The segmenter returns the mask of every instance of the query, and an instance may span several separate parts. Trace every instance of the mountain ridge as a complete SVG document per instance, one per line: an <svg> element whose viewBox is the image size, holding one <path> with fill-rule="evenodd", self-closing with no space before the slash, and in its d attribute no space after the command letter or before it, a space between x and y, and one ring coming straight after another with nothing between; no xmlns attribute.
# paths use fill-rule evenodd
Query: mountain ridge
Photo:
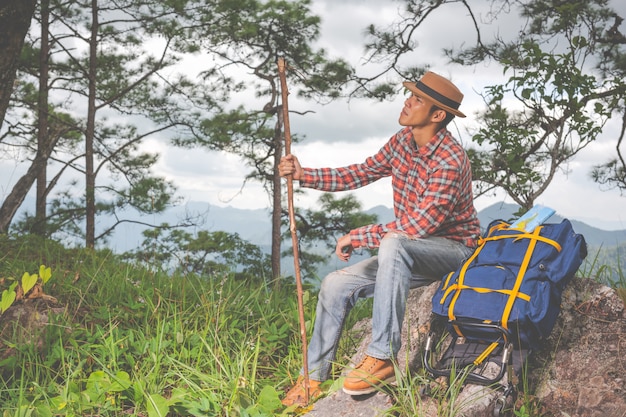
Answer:
<svg viewBox="0 0 626 417"><path fill-rule="evenodd" d="M186 206L189 211L199 210L203 207L206 207L207 220L204 227L212 231L223 230L230 233L236 233L242 238L256 244L262 243L264 238L271 234L271 214L269 209L240 209L228 206L224 207L210 205L206 203L191 202ZM612 246L622 242L626 242L626 230L604 230L591 226L584 222L569 218L576 232L584 235L588 245L596 246L605 245ZM478 218L483 229L493 220L509 220L514 219L519 206L513 204L495 203L478 212ZM380 205L363 211L369 214L377 214L379 223L385 223L393 220L393 208ZM547 221L551 223L559 223L565 218L556 213Z"/></svg>
<svg viewBox="0 0 626 417"><path fill-rule="evenodd" d="M236 233L242 238L263 248L267 248L271 239L271 213L268 208L260 209L241 209L228 206L217 206L202 202L190 202L183 206L179 206L155 218L152 222L156 224L163 222L174 224L188 214L199 214L205 218L204 222L195 227L211 231L225 231L229 233ZM626 243L626 229L622 230L609 231L591 226L584 222L573 219L569 219L577 233L583 234L588 245L595 247L617 246L622 243ZM518 209L518 205L502 203L496 203L477 212L482 229L486 227L491 221L499 219L504 220L511 220L515 218L514 214ZM363 211L369 214L376 214L380 223L385 223L393 220L393 209L383 205L379 205ZM114 236L111 241L118 251L126 251L131 249L135 246L130 242L121 242ZM556 213L547 221L551 223L558 223L565 218ZM141 237L141 230L137 227L136 236ZM133 233L129 230L124 233L127 237Z"/></svg>

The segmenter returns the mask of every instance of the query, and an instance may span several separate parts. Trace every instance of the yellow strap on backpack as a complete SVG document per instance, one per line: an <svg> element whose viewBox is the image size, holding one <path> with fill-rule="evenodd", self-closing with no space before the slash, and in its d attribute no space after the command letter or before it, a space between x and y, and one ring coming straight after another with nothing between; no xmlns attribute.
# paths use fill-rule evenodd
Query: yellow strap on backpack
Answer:
<svg viewBox="0 0 626 417"><path fill-rule="evenodd" d="M531 238L530 242L517 276L516 281L503 312L501 324L503 328L508 329L508 320L515 301L518 295L524 277L529 264L538 239L535 237L540 237L539 234L543 226L540 226L535 228L532 234L534 238Z"/></svg>
<svg viewBox="0 0 626 417"><path fill-rule="evenodd" d="M530 295L520 292L521 285L534 251L537 241L541 241L551 245L561 252L561 247L559 243L551 239L545 238L539 234L543 226L539 226L531 233L518 229L509 229L518 231L521 233L492 236L493 233L498 230L507 229L509 224L502 222L490 229L487 237L481 239L477 248L460 269L457 282L450 286L450 280L454 273L450 273L446 279L443 288L447 288L439 303L443 304L451 292L455 292L447 312L450 320L456 320L454 313L454 308L458 298L462 290L471 290L482 293L495 292L502 293L509 296L507 303L503 311L501 325L508 330L508 322L515 300L519 298L525 301L530 301ZM467 286L464 282L466 271L488 241L502 240L500 239L512 239L516 240L525 239L530 239L530 242L516 278L514 286L511 290ZM457 333L461 336L460 330L454 326Z"/></svg>

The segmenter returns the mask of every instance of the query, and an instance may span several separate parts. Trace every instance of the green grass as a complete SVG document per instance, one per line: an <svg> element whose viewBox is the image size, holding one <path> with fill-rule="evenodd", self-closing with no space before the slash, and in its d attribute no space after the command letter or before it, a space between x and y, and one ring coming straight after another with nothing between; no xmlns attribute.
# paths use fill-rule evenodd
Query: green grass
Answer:
<svg viewBox="0 0 626 417"><path fill-rule="evenodd" d="M238 280L232 275L201 277L190 275L171 276L122 262L108 251L68 250L59 245L31 238L17 241L3 237L0 243L3 289L25 271L35 273L41 264L52 267L53 276L44 287L46 293L57 298L64 308L60 314L51 314L49 323L40 338L26 339L18 323L2 322L1 329L0 394L3 416L191 416L262 416L281 415L279 397L301 366L299 327L295 286L285 283L279 291L269 289L263 281ZM316 300L307 290L305 312L309 329Z"/></svg>
<svg viewBox="0 0 626 417"><path fill-rule="evenodd" d="M162 273L158 265L150 269L125 262L108 250L66 249L60 244L31 237L16 239L0 236L0 291L4 290L25 272L36 273L42 264L52 268L52 277L44 286L44 291L58 300L57 305L35 300L25 302L40 305L35 315L44 313L51 307L62 307L59 313L51 313L47 327L33 338L23 335L34 333L0 317L0 403L3 417L50 416L274 416L285 415L280 400L283 390L295 380L302 364L300 329L295 285L285 281L279 290L262 279L242 279L220 272L208 277ZM317 294L306 287L304 297L306 326L310 335ZM350 356L358 342L347 337L342 340L338 363ZM363 303L351 316L348 328L368 311L369 303Z"/></svg>
<svg viewBox="0 0 626 417"><path fill-rule="evenodd" d="M617 293L626 305L626 272L624 269L624 253L626 249L622 244L608 250L601 248L593 249L583 264L579 271L579 275L592 278L598 282L609 286L615 289Z"/></svg>

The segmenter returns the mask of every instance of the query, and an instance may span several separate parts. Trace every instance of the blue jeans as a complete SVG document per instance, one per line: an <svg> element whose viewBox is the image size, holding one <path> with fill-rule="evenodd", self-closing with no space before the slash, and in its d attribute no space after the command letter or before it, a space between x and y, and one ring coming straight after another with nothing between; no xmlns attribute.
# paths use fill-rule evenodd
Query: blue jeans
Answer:
<svg viewBox="0 0 626 417"><path fill-rule="evenodd" d="M308 369L310 379L320 381L328 380L346 317L359 298L364 297L374 297L372 317L372 339L365 354L380 359L395 358L401 346L401 331L409 289L430 284L459 267L463 260L470 256L474 250L458 242L447 239L435 237L413 239L401 233L388 233L382 239L377 256L365 260L327 275L322 282L318 298L314 329L308 348Z"/></svg>

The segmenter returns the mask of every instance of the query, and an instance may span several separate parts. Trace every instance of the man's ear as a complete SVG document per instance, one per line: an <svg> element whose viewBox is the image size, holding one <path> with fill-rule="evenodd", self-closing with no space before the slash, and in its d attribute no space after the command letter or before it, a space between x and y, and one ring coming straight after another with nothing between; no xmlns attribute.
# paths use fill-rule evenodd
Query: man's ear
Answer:
<svg viewBox="0 0 626 417"><path fill-rule="evenodd" d="M441 109L436 109L431 116L431 121L436 122L434 123L439 123L445 120L446 116L446 112L445 111Z"/></svg>

